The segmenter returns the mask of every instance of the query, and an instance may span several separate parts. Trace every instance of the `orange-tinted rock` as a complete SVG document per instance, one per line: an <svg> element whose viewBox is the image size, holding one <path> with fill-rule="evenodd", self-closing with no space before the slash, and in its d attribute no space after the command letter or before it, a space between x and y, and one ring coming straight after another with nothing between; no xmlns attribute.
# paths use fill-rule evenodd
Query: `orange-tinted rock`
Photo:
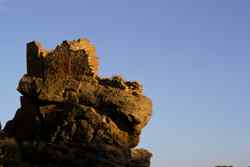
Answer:
<svg viewBox="0 0 250 167"><path fill-rule="evenodd" d="M24 141L29 143L38 142L42 142L54 144L61 144L65 146L69 144L90 146L97 150L93 154L101 153L101 155L91 155L90 159L93 166L105 166L126 167L130 165L133 167L148 167L150 162L151 154L145 150L130 150L138 145L142 129L146 126L150 119L152 114L152 103L151 99L143 95L143 88L139 81L126 81L120 76L114 76L111 78L102 78L98 76L99 64L95 48L87 39L78 39L80 40L65 41L52 50L45 50L39 42L31 42L27 44L27 73L20 80L17 90L23 95L21 98L21 106L13 120L9 121L3 131L8 137L12 137L16 139L20 142ZM110 148L119 154L122 152L131 153L131 157L126 153L125 159L116 161L115 154L108 155ZM87 157L81 165L90 163ZM101 163L93 162L100 158L102 159ZM101 145L106 147L97 147L97 145Z"/></svg>
<svg viewBox="0 0 250 167"><path fill-rule="evenodd" d="M68 76L72 76L73 78L77 78L82 75L97 75L99 67L98 59L96 55L96 51L94 46L86 39L80 39L76 41L75 40L71 41L65 41L59 45L53 50L48 51L42 47L42 45L38 42L34 41L27 44L27 73L32 76L44 78L54 78L54 80L64 78Z"/></svg>
<svg viewBox="0 0 250 167"><path fill-rule="evenodd" d="M148 167L150 166L150 162L152 155L150 152L144 149L132 149L131 154L131 167Z"/></svg>

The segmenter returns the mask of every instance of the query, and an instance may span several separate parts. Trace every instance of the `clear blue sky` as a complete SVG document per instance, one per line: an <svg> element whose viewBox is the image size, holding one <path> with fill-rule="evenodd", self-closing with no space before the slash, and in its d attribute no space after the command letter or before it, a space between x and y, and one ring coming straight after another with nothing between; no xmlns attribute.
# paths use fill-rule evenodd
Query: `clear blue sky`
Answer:
<svg viewBox="0 0 250 167"><path fill-rule="evenodd" d="M126 79L139 80L143 83L146 95L152 97L154 108L153 119L143 133L140 146L151 149L154 154L152 167L209 167L221 164L229 164L238 167L245 167L250 164L250 88L250 1L246 0L119 0L74 0L70 1L48 0L39 1L29 0L0 0L0 49L1 53L0 70L0 90L1 94L0 99L1 104L0 118L2 122L11 119L19 105L19 94L15 89L20 78L26 69L25 44L32 40L40 40L47 48L52 48L58 43L66 39L76 39L80 37L88 37L96 46L101 62L101 74L110 76L117 73L124 75Z"/></svg>

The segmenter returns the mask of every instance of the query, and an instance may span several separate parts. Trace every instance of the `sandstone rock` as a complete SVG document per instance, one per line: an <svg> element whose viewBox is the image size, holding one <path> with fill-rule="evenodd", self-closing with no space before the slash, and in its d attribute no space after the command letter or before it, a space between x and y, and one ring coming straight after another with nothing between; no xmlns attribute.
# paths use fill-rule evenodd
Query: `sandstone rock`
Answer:
<svg viewBox="0 0 250 167"><path fill-rule="evenodd" d="M129 152L126 150L119 149L111 145L99 144L95 145L91 144L86 145L86 144L79 145L71 144L63 144L33 143L28 142L18 143L12 139L5 139L0 141L0 164L4 166L11 167L35 167L33 166L42 167L91 167L130 167Z"/></svg>
<svg viewBox="0 0 250 167"><path fill-rule="evenodd" d="M142 129L146 126L150 119L152 114L152 104L151 99L143 95L143 89L141 84L137 81L126 81L120 76L114 76L111 78L102 78L98 76L99 63L96 54L95 48L87 39L80 39L76 41L65 41L52 50L45 50L39 42L31 42L27 44L27 73L21 79L18 85L17 90L22 94L21 101L21 106L16 113L14 119L8 122L3 131L6 137L14 139L18 142L13 144L1 144L0 138L0 148L11 146L15 148L14 155L4 158L2 164L25 166L66 166L86 166L143 167L147 167L150 163L151 154L147 150L132 149L138 145Z"/></svg>
<svg viewBox="0 0 250 167"><path fill-rule="evenodd" d="M49 50L44 49L40 43L34 41L27 44L27 73L32 76L39 77L44 79L47 78L55 80L63 78L70 76L77 78L82 75L97 75L99 67L98 59L96 55L95 47L86 39L80 39L76 41L65 41L59 45L53 50L47 51Z"/></svg>
<svg viewBox="0 0 250 167"><path fill-rule="evenodd" d="M152 156L152 154L148 151L144 149L132 149L131 154L132 154L131 157L131 167L149 167L150 165L150 160Z"/></svg>

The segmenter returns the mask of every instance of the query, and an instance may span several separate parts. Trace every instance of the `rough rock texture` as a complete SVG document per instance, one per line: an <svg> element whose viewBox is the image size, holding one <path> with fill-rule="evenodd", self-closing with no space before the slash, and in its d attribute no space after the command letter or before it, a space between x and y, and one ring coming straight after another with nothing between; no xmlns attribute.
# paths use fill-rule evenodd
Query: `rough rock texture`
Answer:
<svg viewBox="0 0 250 167"><path fill-rule="evenodd" d="M48 167L79 166L94 167L146 167L150 166L150 159L152 155L146 150L133 148L138 145L141 132L151 118L152 108L152 104L150 98L144 96L142 85L137 81L126 81L120 76L115 76L111 78L102 78L98 76L99 62L95 52L95 48L87 39L80 39L76 41L65 41L53 50L46 50L37 42L31 42L27 44L27 72L21 79L17 88L22 95L20 99L22 105L17 111L13 119L9 121L0 133L0 166Z"/></svg>

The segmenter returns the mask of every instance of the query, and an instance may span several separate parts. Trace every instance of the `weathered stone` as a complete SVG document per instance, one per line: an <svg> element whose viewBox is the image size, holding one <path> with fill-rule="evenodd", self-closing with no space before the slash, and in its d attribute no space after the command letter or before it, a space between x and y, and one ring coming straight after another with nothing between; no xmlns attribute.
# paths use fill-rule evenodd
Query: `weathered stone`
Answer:
<svg viewBox="0 0 250 167"><path fill-rule="evenodd" d="M144 149L132 149L131 154L131 167L149 167L150 165L150 160L152 156L152 154L148 151Z"/></svg>
<svg viewBox="0 0 250 167"><path fill-rule="evenodd" d="M27 44L27 72L28 74L36 77L40 77L43 78L44 76L44 66L45 64L44 59L46 56L48 51L42 47L42 45L38 42L34 41Z"/></svg>
<svg viewBox="0 0 250 167"><path fill-rule="evenodd" d="M65 41L54 49L49 51L43 48L39 42L34 41L27 44L27 69L28 75L43 78L43 79L48 78L56 80L62 77L72 76L73 78L77 78L81 75L97 75L99 67L98 59L96 55L96 51L94 46L86 39L80 39L76 41Z"/></svg>
<svg viewBox="0 0 250 167"><path fill-rule="evenodd" d="M9 138L0 140L0 165L8 167L35 167L33 166L42 167L130 167L129 152L124 149L120 149L116 147L111 145L101 144L84 144L80 145L72 144L50 144L42 142L37 144L28 142L18 143L14 140Z"/></svg>
<svg viewBox="0 0 250 167"><path fill-rule="evenodd" d="M17 90L22 94L21 101L21 108L17 111L15 116L12 120L8 122L3 131L4 135L0 135L0 149L8 144L1 145L1 136L13 138L19 142L12 144L18 152L13 151L14 156L6 157L2 163L0 157L0 166L4 163L10 166L58 166L85 166L102 167L106 166L123 167L148 167L150 163L151 153L145 150L139 149L133 149L139 142L142 129L146 126L152 115L152 104L151 99L143 95L143 86L137 81L126 81L120 76L114 76L111 78L102 78L97 76L99 67L98 59L96 55L95 47L86 39L80 39L76 41L65 41L52 50L46 50L37 42L31 42L27 44L27 73L21 79L18 85Z"/></svg>

